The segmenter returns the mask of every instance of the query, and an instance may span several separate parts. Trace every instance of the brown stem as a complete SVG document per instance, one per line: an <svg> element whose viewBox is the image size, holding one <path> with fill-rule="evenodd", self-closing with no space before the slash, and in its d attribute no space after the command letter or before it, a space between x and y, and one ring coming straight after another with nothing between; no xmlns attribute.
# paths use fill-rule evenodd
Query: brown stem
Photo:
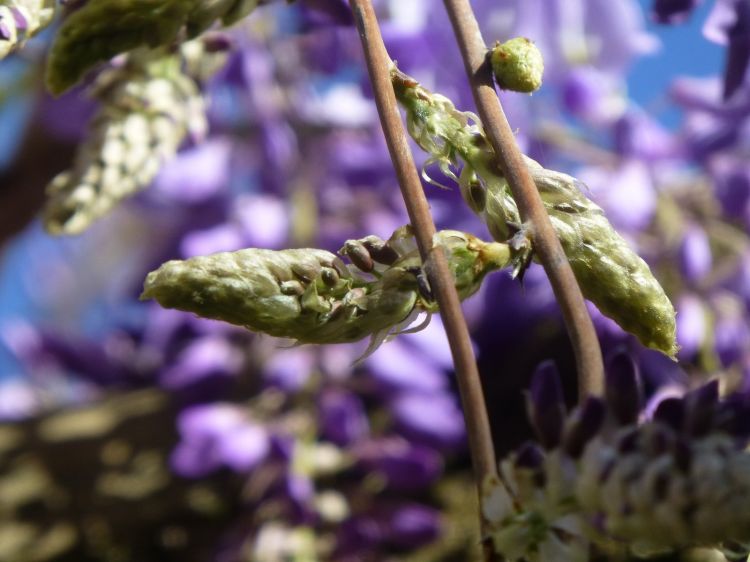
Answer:
<svg viewBox="0 0 750 562"><path fill-rule="evenodd" d="M579 378L579 400L590 394L599 395L603 393L603 364L598 340L580 289L547 214L535 185L523 161L522 156L494 88L493 78L487 55L488 51L470 4L469 0L444 0L463 57L477 107L486 134L498 158L498 163L508 182L522 219L529 227L534 247L550 281L562 312L575 352Z"/></svg>
<svg viewBox="0 0 750 562"><path fill-rule="evenodd" d="M426 266L428 278L440 309L453 357L468 435L469 447L476 481L479 487L487 475L495 474L496 468L493 445L483 392L468 331L445 255L439 248L433 248L432 242L435 228L401 120L390 77L390 59L387 54L370 0L349 0L362 43L382 126L423 262Z"/></svg>

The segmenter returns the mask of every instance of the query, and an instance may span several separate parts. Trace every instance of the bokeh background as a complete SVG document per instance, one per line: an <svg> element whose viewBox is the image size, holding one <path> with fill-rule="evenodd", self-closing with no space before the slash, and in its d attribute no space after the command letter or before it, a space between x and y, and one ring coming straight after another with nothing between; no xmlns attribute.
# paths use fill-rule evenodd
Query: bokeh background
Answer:
<svg viewBox="0 0 750 562"><path fill-rule="evenodd" d="M366 344L299 347L137 300L145 274L166 260L248 247L318 247L336 251L345 240L375 233L384 238L407 221L378 122L358 40L345 3L301 0L263 6L225 34L232 41L225 65L203 84L209 128L205 135L187 139L149 187L76 236L50 237L39 218L46 184L70 165L96 107L83 85L55 100L43 91L43 64L52 29L0 64L0 493L0 560L341 560L467 560L477 541L463 423L446 342L438 316L420 333L400 336L357 365ZM625 348L639 364L648 396L678 393L716 377L725 389L746 388L750 365L750 158L750 95L742 63L750 46L750 6L742 0L679 2L620 0L478 0L473 3L488 42L523 34L537 43L546 58L545 84L532 96L502 92L501 97L522 149L544 165L580 177L615 226L649 263L678 310L679 363L644 348L590 306L606 356ZM502 454L528 437L523 390L536 366L546 358L555 360L571 402L575 394L574 358L542 268L533 265L521 283L497 272L464 307L477 352L498 452ZM474 107L450 26L438 0L381 0L376 3L387 47L401 69L469 111ZM425 185L437 225L490 237L454 189ZM440 180L439 171L427 165L425 173ZM414 147L420 166L427 159Z"/></svg>

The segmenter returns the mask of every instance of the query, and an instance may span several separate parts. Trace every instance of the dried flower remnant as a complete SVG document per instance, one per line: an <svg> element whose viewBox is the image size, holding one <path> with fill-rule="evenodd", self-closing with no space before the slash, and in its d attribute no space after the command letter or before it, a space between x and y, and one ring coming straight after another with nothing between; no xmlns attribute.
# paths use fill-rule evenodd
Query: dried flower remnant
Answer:
<svg viewBox="0 0 750 562"><path fill-rule="evenodd" d="M524 93L532 93L541 87L544 68L544 62L540 51L529 38L517 37L502 43L497 42L489 54L496 82L501 89Z"/></svg>
<svg viewBox="0 0 750 562"><path fill-rule="evenodd" d="M6 0L0 3L0 60L23 46L25 42L50 24L54 17L56 6L56 0Z"/></svg>
<svg viewBox="0 0 750 562"><path fill-rule="evenodd" d="M204 317L222 320L274 336L295 339L298 343L350 343L372 335L372 350L387 337L412 323L419 312L435 312L436 308L421 268L421 264L411 230L403 226L386 242L374 236L346 242L340 253L353 261L349 267L335 254L319 249L293 249L277 251L258 249L249 249L167 262L147 277L141 299L154 298L164 307L190 311ZM466 298L475 292L488 272L505 267L511 263L511 252L506 244L486 243L470 235L456 231L442 231L436 234L435 244L447 252L460 296Z"/></svg>
<svg viewBox="0 0 750 562"><path fill-rule="evenodd" d="M564 419L562 430L537 423L551 409L564 411L564 404L538 398L554 396L556 392L531 392L529 413L542 445L527 443L500 463L500 477L486 481L482 511L491 523L494 548L510 560L567 560L583 562L605 555L610 559L624 559L627 555L646 556L677 554L695 547L735 551L750 540L747 503L750 498L750 456L745 449L749 432L745 419L750 409L746 395L733 395L719 401L716 380L679 398L667 398L657 408L652 418L639 424L636 418L641 409L638 376L632 361L626 355L617 355L610 364L606 399L591 398ZM537 372L533 386L558 385L545 367ZM562 438L550 442L550 429Z"/></svg>
<svg viewBox="0 0 750 562"><path fill-rule="evenodd" d="M546 169L530 158L525 158L529 169L584 295L624 329L636 335L643 344L673 357L677 351L674 308L647 265L614 230L601 209L583 194L580 182L571 176ZM467 204L483 218L495 240L508 241L514 233L512 244L519 252L528 241L508 185L497 165L495 156L476 115L458 111L450 100L438 94L433 94L394 67L392 71L392 80L397 97L406 111L407 127L412 137L431 157L427 163L437 163L442 172L456 181Z"/></svg>
<svg viewBox="0 0 750 562"><path fill-rule="evenodd" d="M156 175L163 161L172 157L187 134L202 136L207 128L203 102L196 80L183 71L186 62L180 55L160 50L141 50L129 54L124 64L109 69L100 75L93 87L93 94L102 104L90 125L90 133L78 151L73 168L58 175L47 188L49 198L44 213L45 226L51 234L76 234L82 232L94 221L108 212L120 201L147 186ZM182 48L187 52L193 46L191 41Z"/></svg>

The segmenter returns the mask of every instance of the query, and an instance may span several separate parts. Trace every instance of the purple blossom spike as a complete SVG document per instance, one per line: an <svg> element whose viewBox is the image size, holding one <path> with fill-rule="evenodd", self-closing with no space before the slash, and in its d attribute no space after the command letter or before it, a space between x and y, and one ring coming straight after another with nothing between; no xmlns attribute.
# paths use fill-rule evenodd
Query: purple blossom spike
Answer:
<svg viewBox="0 0 750 562"><path fill-rule="evenodd" d="M319 419L321 435L326 439L340 446L345 446L360 440L369 433L369 424L363 403L355 394L338 390L329 390L324 393L320 399Z"/></svg>
<svg viewBox="0 0 750 562"><path fill-rule="evenodd" d="M582 453L586 445L600 430L604 422L606 411L606 407L604 401L597 397L588 397L584 403L572 413L571 420L566 429L563 441L563 448L572 458L578 458Z"/></svg>
<svg viewBox="0 0 750 562"><path fill-rule="evenodd" d="M405 392L397 396L391 404L390 409L397 426L403 433L416 442L425 444L443 449L454 449L463 445L465 437L465 428L462 414L453 396L447 393L439 392L429 393L413 392Z"/></svg>
<svg viewBox="0 0 750 562"><path fill-rule="evenodd" d="M680 269L685 279L690 282L696 282L703 278L711 269L712 265L712 254L708 237L704 229L697 225L690 225L685 231L679 250L679 257Z"/></svg>
<svg viewBox="0 0 750 562"><path fill-rule="evenodd" d="M172 454L172 465L177 473L190 478L202 477L224 465L238 472L246 472L263 460L269 452L269 439L265 428L250 421L239 407L226 403L215 403L210 405L195 406L182 411L178 419L178 428L182 439Z"/></svg>
<svg viewBox="0 0 750 562"><path fill-rule="evenodd" d="M417 504L406 504L395 509L386 515L390 521L389 530L389 542L398 547L414 548L430 543L440 536L441 524L439 512L431 508Z"/></svg>
<svg viewBox="0 0 750 562"><path fill-rule="evenodd" d="M560 443L566 411L562 389L557 368L553 361L545 361L538 366L532 377L527 404L530 419L540 441L545 448L553 449Z"/></svg>
<svg viewBox="0 0 750 562"><path fill-rule="evenodd" d="M11 39L13 34L11 29L9 25L5 22L0 20L0 40L4 40L7 41Z"/></svg>
<svg viewBox="0 0 750 562"><path fill-rule="evenodd" d="M715 379L685 395L684 401L686 405L686 421L685 428L688 433L693 436L701 436L706 434L712 429L719 397L719 380Z"/></svg>
<svg viewBox="0 0 750 562"><path fill-rule="evenodd" d="M18 8L14 7L9 7L14 20L17 32L26 32L28 29L28 21L22 12Z"/></svg>
<svg viewBox="0 0 750 562"><path fill-rule="evenodd" d="M399 439L382 439L368 442L355 454L359 457L359 468L366 473L377 473L385 478L387 488L397 491L405 491L422 489L434 483L441 476L443 469L442 457L435 450L425 446L412 444L407 441Z"/></svg>
<svg viewBox="0 0 750 562"><path fill-rule="evenodd" d="M530 441L526 441L519 449L515 458L515 463L517 467L535 469L541 467L544 461L544 452L534 443Z"/></svg>
<svg viewBox="0 0 750 562"><path fill-rule="evenodd" d="M704 301L694 294L686 293L681 296L677 303L676 310L677 340L680 347L678 357L683 360L689 360L695 357L706 342L707 334L707 326L706 309Z"/></svg>
<svg viewBox="0 0 750 562"><path fill-rule="evenodd" d="M724 73L723 97L725 101L730 99L743 83L750 58L750 3L745 0L717 0L704 26L704 35L709 39L720 44L727 45L727 54Z"/></svg>
<svg viewBox="0 0 750 562"><path fill-rule="evenodd" d="M606 399L616 420L622 425L626 425L636 422L641 409L642 391L637 365L632 358L626 351L619 351L612 356L607 364Z"/></svg>
<svg viewBox="0 0 750 562"><path fill-rule="evenodd" d="M717 428L724 431L741 440L746 442L750 437L750 396L746 393L736 393L720 403L717 409L715 423Z"/></svg>
<svg viewBox="0 0 750 562"><path fill-rule="evenodd" d="M701 0L654 0L651 13L653 18L657 23L664 24L668 24L672 25L681 23L685 21L696 7L701 3Z"/></svg>
<svg viewBox="0 0 750 562"><path fill-rule="evenodd" d="M685 422L685 405L682 399L676 398L667 398L658 405L654 413L653 419L663 423L678 432L682 430Z"/></svg>

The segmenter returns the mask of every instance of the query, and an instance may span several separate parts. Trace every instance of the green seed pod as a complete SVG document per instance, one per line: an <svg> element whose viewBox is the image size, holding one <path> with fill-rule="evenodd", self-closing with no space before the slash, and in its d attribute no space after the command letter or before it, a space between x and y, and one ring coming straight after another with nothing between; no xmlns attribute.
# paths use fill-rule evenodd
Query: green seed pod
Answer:
<svg viewBox="0 0 750 562"><path fill-rule="evenodd" d="M258 5L268 3L262 0L140 0L90 0L70 14L62 24L51 48L47 68L47 85L52 94L61 94L82 79L86 72L99 63L108 61L115 56L142 47L154 48L171 45L177 41L182 30L189 37L195 37L219 20L226 26L247 15Z"/></svg>
<svg viewBox="0 0 750 562"><path fill-rule="evenodd" d="M635 254L611 226L600 208L588 199L579 188L580 182L570 176L546 169L527 157L527 164L584 295L624 329L636 335L643 344L673 357L677 352L675 314L673 306L645 262ZM394 68L391 75L397 98L406 110L407 128L417 143L431 155L430 161L439 163L442 170L461 169L459 181L462 194L470 207L482 217L495 241L507 241L511 236L511 225L522 223L517 207L506 181L498 167L492 150L475 115L457 110L447 98L427 91L411 78Z"/></svg>
<svg viewBox="0 0 750 562"><path fill-rule="evenodd" d="M507 244L496 242L485 242L470 234L453 230L444 230L436 233L433 239L434 246L445 250L449 266L454 279L459 298L464 300L474 294L480 287L486 275L491 272L511 265L512 261L511 250Z"/></svg>
<svg viewBox="0 0 750 562"><path fill-rule="evenodd" d="M124 65L102 73L93 88L93 94L101 101L101 107L91 122L89 135L79 149L72 169L57 176L46 189L49 198L44 211L45 225L51 234L76 234L86 229L91 223L111 210L118 202L144 188L154 179L164 161L172 157L187 133L202 137L207 127L202 98L194 79L183 73L181 59L178 55L155 51L142 50L131 53Z"/></svg>
<svg viewBox="0 0 750 562"><path fill-rule="evenodd" d="M50 24L55 15L56 5L56 0L3 0L0 4L0 27L3 37L0 41L0 59L4 58L9 54L23 47L25 42Z"/></svg>
<svg viewBox="0 0 750 562"><path fill-rule="evenodd" d="M674 307L647 265L612 227L601 208L584 196L580 188L581 183L569 175L545 169L530 158L526 158L527 164L577 279L585 296L597 305L601 312L616 321L623 329L636 335L645 346L659 350L673 358L677 352L675 314Z"/></svg>
<svg viewBox="0 0 750 562"><path fill-rule="evenodd" d="M531 40L524 37L518 37L501 44L497 42L491 51L490 58L496 82L501 89L525 93L532 93L541 87L544 68L544 62L541 53Z"/></svg>
<svg viewBox="0 0 750 562"><path fill-rule="evenodd" d="M249 249L167 262L147 276L141 299L156 299L164 307L193 312L203 317L220 320L278 337L291 338L298 342L323 344L352 342L371 336L370 352L389 336L410 324L421 311L436 312L436 305L420 291L421 262L409 228L399 229L385 244L400 256L392 265L374 270L367 276L341 266L341 260L327 251L312 249L272 250ZM488 272L509 265L510 253L505 244L486 243L470 235L456 231L443 231L436 235L434 243L446 251L460 296L466 298L475 292ZM375 236L359 240L358 250L375 242Z"/></svg>

